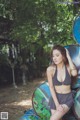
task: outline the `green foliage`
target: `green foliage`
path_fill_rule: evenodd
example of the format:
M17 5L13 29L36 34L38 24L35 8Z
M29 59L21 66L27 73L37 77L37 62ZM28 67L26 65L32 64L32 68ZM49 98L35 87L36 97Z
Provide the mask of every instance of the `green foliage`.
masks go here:
M23 53L21 57L26 60L24 60L25 62L28 58L32 57L33 61L35 59L37 64L38 63L40 64L38 65L40 69L40 65L44 65L48 64L49 54L51 48L53 44L58 44L65 45L76 44L76 41L74 40L72 31L73 27L73 22L76 15L77 14L76 5L70 4L61 4L60 5L59 0L26 0L13 0L15 1L9 0L10 1L5 0L1 0L0 3L0 16L3 16L3 18L8 18L8 19L13 21L8 35L6 36L15 41L17 40L19 44L21 52ZM66 0L61 0L61 2L66 2ZM74 11L75 9L76 13L74 15ZM77 9L79 10L79 4ZM27 51L25 52L22 51Z
M7 0L4 0L0 2L1 9L0 13L1 15L10 18L8 19L12 19L14 24L13 25L12 30L10 33L10 38L14 39L15 40L19 40L20 44L24 46L30 42L30 43L35 42L39 43L42 46L52 43L57 44L67 44L68 41L70 41L70 43L75 43L74 39L73 41L72 33L73 19L74 21L73 10L74 8L72 4L69 5L65 4L59 4L59 1L53 0L37 0L31 1L33 0L27 0L27 3L26 0L15 0L13 1L9 0L7 3ZM64 2L66 2L65 0Z
M7 50L8 49L7 46L0 45L0 65L3 64L7 64L8 57Z

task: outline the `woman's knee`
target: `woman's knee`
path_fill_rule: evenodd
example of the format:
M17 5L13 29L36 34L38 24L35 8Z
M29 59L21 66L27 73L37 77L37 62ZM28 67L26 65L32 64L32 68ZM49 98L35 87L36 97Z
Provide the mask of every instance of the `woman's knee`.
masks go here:
M58 120L56 116L53 114L50 118L50 120Z
M59 120L63 117L65 113L61 111L56 111L55 113L51 115L50 120Z
M59 120L54 118L52 117L51 117L50 120Z
M56 112L56 110L52 109L51 110L51 115L50 120L53 120L53 116Z

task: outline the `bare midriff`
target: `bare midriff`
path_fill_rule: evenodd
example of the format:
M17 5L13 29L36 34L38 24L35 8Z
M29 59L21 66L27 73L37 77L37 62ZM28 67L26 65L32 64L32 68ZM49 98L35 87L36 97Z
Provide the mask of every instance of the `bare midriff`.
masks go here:
M56 84L55 89L57 93L66 94L71 92L71 86L69 85L57 85Z

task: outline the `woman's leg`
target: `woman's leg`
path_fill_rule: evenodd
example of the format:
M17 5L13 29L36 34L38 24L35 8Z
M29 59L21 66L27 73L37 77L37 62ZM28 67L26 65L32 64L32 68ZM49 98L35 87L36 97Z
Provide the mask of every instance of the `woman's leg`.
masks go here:
M53 115L56 111L57 110L51 109L51 115Z
M60 111L56 110L51 113L53 113L50 119L51 120L58 120L62 119L63 116L69 111L69 107L65 104L62 105L64 109L63 113L62 111Z
M52 109L51 110L51 117L55 114L56 110ZM51 118L49 119L51 120Z

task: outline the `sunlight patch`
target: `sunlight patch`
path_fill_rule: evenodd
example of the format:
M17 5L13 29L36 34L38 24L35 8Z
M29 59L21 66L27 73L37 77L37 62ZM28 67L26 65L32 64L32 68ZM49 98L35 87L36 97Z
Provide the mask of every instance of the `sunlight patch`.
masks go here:
M24 106L29 106L33 103L32 102L31 100L21 100L23 101L11 103L11 105Z

